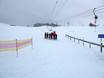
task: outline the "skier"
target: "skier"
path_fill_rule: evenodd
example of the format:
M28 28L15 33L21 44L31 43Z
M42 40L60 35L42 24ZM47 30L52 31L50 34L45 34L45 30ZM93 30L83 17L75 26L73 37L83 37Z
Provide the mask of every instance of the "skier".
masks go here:
M49 35L48 36L48 32L46 32L46 39L47 39Z
M46 40L47 36L46 38L47 33L45 32L44 37Z
M57 35L55 31L53 32L54 36L55 41L57 39Z
M48 38L51 39L52 39L52 34L50 33L48 33Z
M53 32L51 32L51 38L55 40L56 38L57 40L57 35L55 31Z
M45 32L44 37L46 40L48 37L48 32Z

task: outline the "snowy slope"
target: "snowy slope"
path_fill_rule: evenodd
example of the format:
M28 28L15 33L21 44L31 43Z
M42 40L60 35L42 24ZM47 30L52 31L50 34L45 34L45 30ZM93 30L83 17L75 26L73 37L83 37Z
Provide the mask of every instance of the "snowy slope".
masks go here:
M84 38L91 40L96 42L98 40L94 39L97 36L94 34L100 33L104 33L103 32L102 28L102 27L97 28L96 32L95 33L93 28L84 27L82 28L68 27L61 27L53 28L58 34L58 39L57 41L45 40L44 37L44 32L46 31L50 32L47 29L47 27L37 27L33 28L29 27L16 27L4 26L0 26L0 40L12 40L18 38L18 39L22 39L30 37L33 37L33 48L30 46L20 50L19 52L19 56L17 58L16 56L16 52L0 52L0 78L103 78L104 76L104 53L101 54L98 47L93 46L90 50L87 46L83 47L81 43L79 45L77 42L75 43L67 38L66 39L65 34L70 34L73 36L79 37L80 38L84 36ZM101 32L98 31L101 30L102 30ZM90 36L94 35L93 36L93 37Z

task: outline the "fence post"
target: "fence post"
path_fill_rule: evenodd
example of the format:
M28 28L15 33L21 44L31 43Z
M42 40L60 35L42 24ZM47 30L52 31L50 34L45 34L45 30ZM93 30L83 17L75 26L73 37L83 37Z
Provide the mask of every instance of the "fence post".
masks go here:
M33 38L31 38L31 42L32 48L33 50Z
M78 40L78 44L80 42L79 38Z
M100 51L102 54L102 44L101 42Z
M71 41L71 36L70 39Z
M89 48L91 48L91 44L89 42Z
M74 37L74 41L75 43L75 39Z
M100 40L101 45L100 47L100 51L102 54L102 47L103 43L102 42L102 37Z
M16 55L18 58L18 40L16 38Z
M83 42L83 47L84 45L84 40Z

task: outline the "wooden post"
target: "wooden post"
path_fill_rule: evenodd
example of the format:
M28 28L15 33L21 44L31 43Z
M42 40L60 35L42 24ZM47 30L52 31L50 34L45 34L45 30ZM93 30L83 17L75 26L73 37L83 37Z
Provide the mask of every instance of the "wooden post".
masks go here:
M74 41L75 43L75 39L74 37Z
M80 43L80 40L78 38L78 43Z
M100 43L102 43L102 38L100 38Z
M83 42L83 47L84 45L84 40Z
M102 54L102 38L100 38L100 44L101 42L100 51Z
M71 41L71 36L70 39Z
M89 42L89 48L91 48L91 44Z
M16 55L18 58L18 40L16 38Z
M31 38L31 44L33 50L33 38Z
M102 54L102 44L101 42L100 51Z

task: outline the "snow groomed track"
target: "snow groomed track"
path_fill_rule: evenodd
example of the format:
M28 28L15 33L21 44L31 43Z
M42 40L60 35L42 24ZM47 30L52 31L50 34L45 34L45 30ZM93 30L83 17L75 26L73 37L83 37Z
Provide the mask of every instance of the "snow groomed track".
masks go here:
M104 76L104 53L101 54L99 51L99 48L93 47L90 50L87 46L87 44L84 48L81 43L79 46L78 44L73 42L66 38L65 37L66 32L68 34L73 35L76 37L81 38L81 37L88 40L96 42L99 42L99 38L97 41L96 35L99 33L101 33L104 31L100 31L100 32L98 31L103 29L102 28L98 28L98 30L97 29L95 33L93 30L93 28L84 27L80 27L76 29L75 27L62 27L52 28L57 32L58 36L58 39L56 40L48 40L44 39L44 32L49 32L46 28L46 27L29 28L27 27L15 27L3 26L1 27L0 36L0 40L15 39L15 38L22 39L30 37L34 38L33 39L33 50L30 46L19 51L19 56L17 57L15 56L15 52L0 52L0 78L103 78Z

